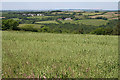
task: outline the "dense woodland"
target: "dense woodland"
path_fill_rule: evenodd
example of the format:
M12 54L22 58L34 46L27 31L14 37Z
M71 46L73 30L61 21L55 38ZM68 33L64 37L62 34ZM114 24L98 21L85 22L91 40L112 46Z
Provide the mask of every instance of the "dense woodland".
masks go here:
M101 12L97 11L93 12L89 12L89 13L84 11L84 12L65 11L60 11L59 10L55 11L49 11L33 12L29 12L11 11L4 11L3 13L3 17L6 17L2 19L2 30L20 30L24 31L41 32L58 33L66 33L83 34L89 34L106 35L119 35L120 31L118 21L118 19L110 19L102 16L96 16L97 15L106 15L107 12ZM80 23L78 22L82 20L93 20L95 21L99 20L103 20L103 22L107 21L107 23L106 24L98 25L90 25L88 21L88 24L84 24L85 23ZM70 18L72 20L65 20L66 18ZM42 14L42 16L37 16L37 14ZM95 16L97 17L94 18L93 19L92 16L94 17ZM51 21L55 21L51 23L50 23ZM96 21L95 24L97 24ZM83 15L86 14L88 15ZM100 23L102 22L97 22ZM23 26L18 26L21 25ZM116 12L115 14L117 14ZM42 23L43 22L45 23ZM32 25L33 24L35 25Z

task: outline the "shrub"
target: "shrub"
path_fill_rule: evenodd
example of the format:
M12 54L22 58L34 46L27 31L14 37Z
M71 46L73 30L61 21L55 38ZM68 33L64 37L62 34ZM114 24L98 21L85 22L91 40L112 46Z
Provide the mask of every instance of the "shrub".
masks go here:
M111 35L113 33L113 29L109 27L106 27L105 30L105 34L107 35Z
M44 32L49 32L49 27L43 26L42 28L41 26L41 31Z
M25 25L23 26L19 29L26 31L38 32L38 29L33 27L35 26L33 25Z
M97 29L91 32L91 34L104 35L105 35L105 29L103 28L97 28Z
M113 34L116 35L120 35L120 25L119 27L120 23L118 23L117 26L116 25L113 29Z
M100 19L107 20L107 18L105 17L97 17L94 19Z
M16 27L20 24L18 22L12 19L7 19L9 20L3 20L2 23L2 30L9 30L7 29L14 30L18 30L18 27Z

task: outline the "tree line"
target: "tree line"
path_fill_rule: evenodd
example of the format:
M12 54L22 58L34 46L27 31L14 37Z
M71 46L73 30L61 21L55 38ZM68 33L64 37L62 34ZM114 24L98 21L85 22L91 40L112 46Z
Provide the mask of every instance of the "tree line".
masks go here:
M106 25L97 26L89 25L81 24L76 24L66 23L62 24L64 23L56 24L52 23L54 24L42 24L44 25L39 27L41 28L33 28L32 24L31 26L25 26L25 25L22 27L18 27L19 23L19 21L16 21L12 19L8 19L6 20L2 20L2 30L20 30L29 31L38 32L42 32L57 33L67 33L82 34L89 34L104 35L118 35L120 34L120 30L119 27L120 23L118 23L118 20L113 20L109 21Z

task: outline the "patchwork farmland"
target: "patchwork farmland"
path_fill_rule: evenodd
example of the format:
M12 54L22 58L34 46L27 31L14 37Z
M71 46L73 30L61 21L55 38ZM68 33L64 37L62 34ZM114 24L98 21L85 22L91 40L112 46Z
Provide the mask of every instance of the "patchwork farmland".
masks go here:
M120 33L118 21L118 15L117 11L97 11L93 10L93 11L70 10L69 10L55 10L51 11L3 11L2 24L2 67L3 65L2 76L4 78L86 78L117 78L118 76L118 35L120 35Z

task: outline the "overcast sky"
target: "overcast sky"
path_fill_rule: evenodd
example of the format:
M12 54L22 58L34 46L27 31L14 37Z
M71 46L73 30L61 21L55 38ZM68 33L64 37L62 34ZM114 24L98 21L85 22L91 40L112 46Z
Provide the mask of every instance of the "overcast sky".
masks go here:
M0 0L3 2L118 2L120 0Z
M40 10L43 9L41 10L46 9L95 9L110 10L117 10L118 8L118 3L116 2L4 2L2 3L3 7L2 5L3 10Z
M1 9L1 2L117 2L117 5L116 4L113 4L111 5L111 8L110 5L108 5L110 8L109 9L117 9L118 8L118 3L120 0L0 0L0 9ZM104 9L108 9L108 7L105 7L105 6L107 6L107 5L100 5L103 6L103 7L98 7L98 8L103 8L104 7ZM10 7L12 9L12 7L10 7L11 5L9 5L6 7L7 10L7 7ZM18 6L17 5L12 6L18 8ZM29 5L29 4L26 4L26 5ZM25 5L23 5L24 7ZM34 7L35 5L33 6ZM71 6L71 7L73 7ZM97 7L95 6L97 8ZM20 5L20 4L19 4ZM97 4L96 4L97 5ZM5 5L6 6L6 5ZM27 7L27 6L26 6ZM5 7L4 7L5 8ZM21 8L22 8L22 7ZM44 7L45 8L45 7ZM83 7L84 8L84 7ZM90 8L91 8L91 7Z
M117 10L118 8L118 1L120 0L1 0L3 3L2 8L6 10L18 10L29 9L33 10L38 9L36 10L41 9L97 9L112 10ZM23 2L27 2L28 3L23 3ZM44 2L48 2L46 3L42 3ZM48 3L49 2L53 2L52 3Z

